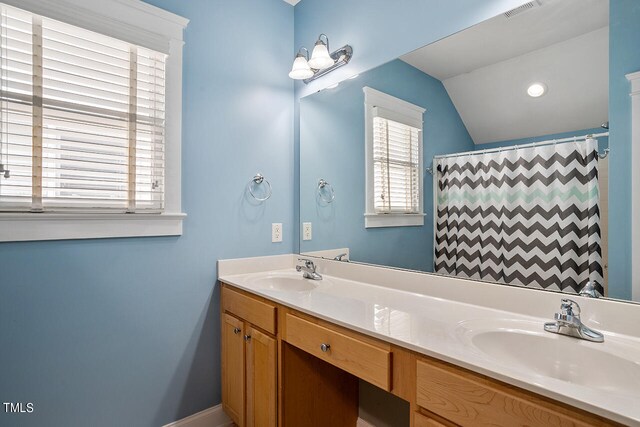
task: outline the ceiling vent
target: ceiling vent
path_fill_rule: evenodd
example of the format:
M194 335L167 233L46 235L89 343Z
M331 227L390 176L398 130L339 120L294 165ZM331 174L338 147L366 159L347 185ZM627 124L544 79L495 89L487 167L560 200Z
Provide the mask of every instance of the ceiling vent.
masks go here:
M532 9L536 7L541 6L541 1L539 0L535 0L528 2L516 8L510 10L504 13L505 18L511 18L517 15Z

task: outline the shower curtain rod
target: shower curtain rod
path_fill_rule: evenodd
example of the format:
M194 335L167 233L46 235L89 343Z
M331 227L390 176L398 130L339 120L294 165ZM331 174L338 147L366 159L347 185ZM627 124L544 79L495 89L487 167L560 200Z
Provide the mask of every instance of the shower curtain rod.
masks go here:
M589 138L596 138L605 136L609 136L609 132L602 132L604 133L592 134L588 134L584 135L558 139L554 139L543 141L505 147L500 147L482 150L471 151L458 153L434 156L434 160L439 159L469 155L477 154L481 154L513 150L521 148L527 148L537 146L548 145L566 142L579 141L585 140Z

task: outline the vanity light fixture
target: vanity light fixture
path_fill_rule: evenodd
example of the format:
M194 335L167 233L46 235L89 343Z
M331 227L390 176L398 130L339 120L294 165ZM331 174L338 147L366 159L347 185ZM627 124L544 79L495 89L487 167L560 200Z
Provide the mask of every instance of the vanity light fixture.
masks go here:
M295 57L294 62L289 77L298 80L303 80L306 84L348 63L352 56L353 51L351 46L346 45L333 52L329 53L329 42L328 37L324 34L320 34L316 42L310 58L308 56L308 50L302 46Z
M297 53L291 70L288 76L293 79L307 79L313 76L314 73L309 65L307 57L308 57L308 52L306 48L302 47ZM304 54L302 51L303 49L305 52Z
M527 90L527 94L531 97L536 98L541 96L545 94L547 90L547 86L543 83L537 82L536 83L532 83L528 88Z

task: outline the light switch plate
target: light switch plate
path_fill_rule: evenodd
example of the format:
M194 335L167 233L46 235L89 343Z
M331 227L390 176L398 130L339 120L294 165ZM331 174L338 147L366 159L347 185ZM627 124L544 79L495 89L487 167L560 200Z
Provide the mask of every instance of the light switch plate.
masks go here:
M310 222L304 222L303 225L303 240L306 241L312 240L312 223Z
M281 242L283 241L283 230L282 223L272 223L272 243Z

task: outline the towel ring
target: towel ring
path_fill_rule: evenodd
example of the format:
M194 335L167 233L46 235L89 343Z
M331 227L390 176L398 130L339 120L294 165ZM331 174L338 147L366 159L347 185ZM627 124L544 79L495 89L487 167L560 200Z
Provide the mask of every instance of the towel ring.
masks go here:
M261 202L268 200L272 194L272 187L269 181L261 174L257 173L249 182L248 187L250 193L253 198L258 201ZM256 196L254 192L254 186L263 184L264 182L267 186L267 193L265 197L261 198Z
M327 180L321 179L318 182L318 194L320 199L326 203L331 203L334 201L335 197L335 192L331 184L326 181ZM326 188L328 188L330 197L327 197L323 196L323 192L322 190Z
M605 159L608 155L610 151L610 148L605 148L602 153L598 151L597 152L598 158L601 159Z

